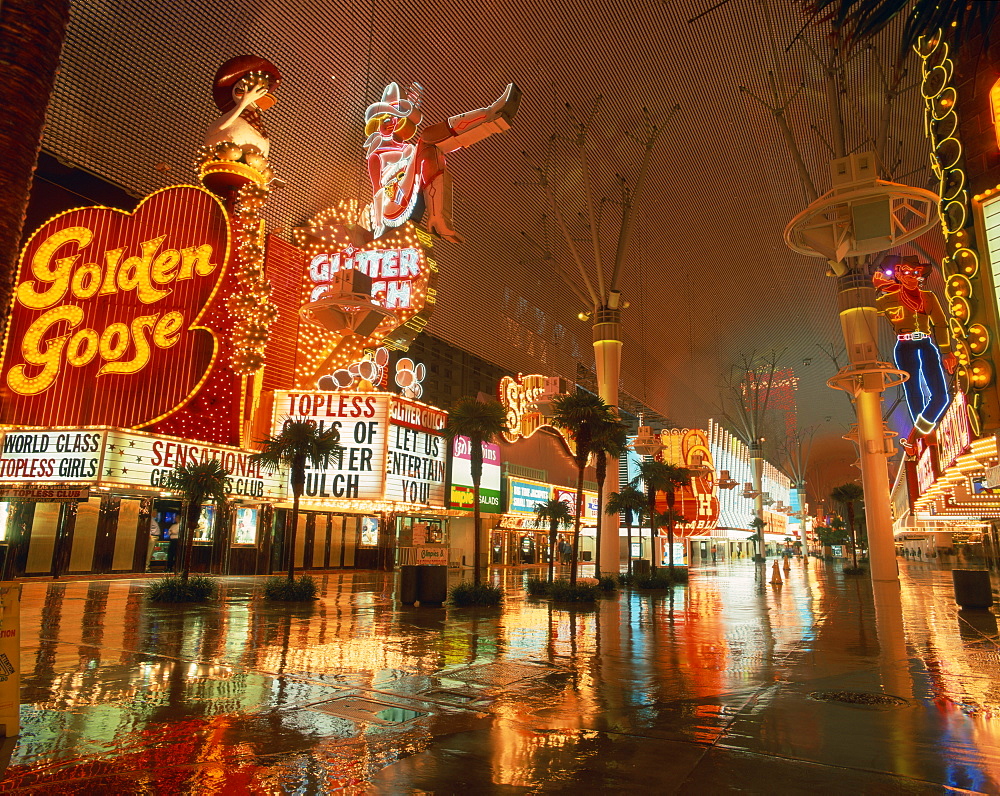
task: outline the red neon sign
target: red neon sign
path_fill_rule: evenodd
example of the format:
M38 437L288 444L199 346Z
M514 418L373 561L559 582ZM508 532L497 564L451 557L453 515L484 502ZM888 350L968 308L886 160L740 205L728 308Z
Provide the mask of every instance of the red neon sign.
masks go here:
M217 303L229 256L229 226L224 207L210 192L191 186L179 186L153 193L132 213L102 207L75 209L55 217L34 233L21 253L0 371L0 394L3 400L2 422L26 425L111 425L136 428L150 425L174 413L196 394L217 364L220 342L217 329L207 328L208 313Z

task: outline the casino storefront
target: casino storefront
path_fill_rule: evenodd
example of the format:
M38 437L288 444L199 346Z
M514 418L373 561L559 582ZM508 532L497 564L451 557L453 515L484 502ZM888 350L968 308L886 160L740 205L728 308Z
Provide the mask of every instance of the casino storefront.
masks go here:
M216 460L229 472L229 495L223 511L213 504L204 504L195 537L191 568L197 572L249 574L265 571L273 504L284 497L282 480L249 461L252 451L169 437L131 429L92 427L84 428L9 429L3 433L0 454L0 522L6 554L4 562L5 576L163 572L174 571L184 506L179 495L171 492L170 477L177 463Z
M416 397L424 366L398 356L391 362L384 345L402 352L428 321L437 272L430 237L409 225L364 252L367 274L349 267L348 275L371 279L372 263L406 263L406 284L393 282L392 312L367 310L381 325L330 329L303 316L301 308L326 300L313 280L316 255L276 238L261 238L257 204L237 207L230 192L185 185L163 189L145 197L131 213L97 206L64 210L27 236L20 256L0 368L0 433L5 433L0 476L0 521L9 575L164 572L173 570L184 533L182 496L170 491L169 474L178 464L217 459L228 472L231 489L225 510L206 504L194 533L193 571L258 575L282 568L290 535L286 526L290 498L284 478L249 465L258 443L292 415L339 425L345 449L343 465L310 474L295 535L294 560L303 569L393 566L420 547L447 546L451 516L464 513L445 506L446 451L440 434L444 413L387 391L391 382ZM389 290L390 284L376 281L371 291Z
M1000 495L995 491L1000 485L1000 472L997 436L992 435L974 439L970 428L965 398L961 392L957 392L933 434L917 438L915 448L908 454L894 487L895 533L898 551L908 556L956 561L983 559L996 562L998 558L998 529L1000 525Z
M565 501L575 516L576 491L573 487L548 483L520 475L528 468L508 464L504 480L505 512L498 517L490 536L490 563L511 566L541 564L547 564L549 556L548 524L536 525L534 509L537 504L553 499ZM580 560L593 562L596 552L595 543L597 508L597 492L591 489L584 489L585 510L581 519ZM559 528L557 532L556 551L556 563L568 563L571 557L567 549L572 543L573 525Z
M445 505L448 447L441 433L446 421L446 413L435 407L391 393L372 391L275 391L272 420L275 432L288 418L312 420L321 428L334 427L339 431L343 453L340 461L330 461L325 468L308 468L295 537L295 566L306 570L345 567L388 570L411 561L418 548L448 550L460 561L461 551L453 549L450 526L453 518L467 516L465 512ZM274 534L278 544L286 536L285 523L290 520L291 496L289 491L277 505Z

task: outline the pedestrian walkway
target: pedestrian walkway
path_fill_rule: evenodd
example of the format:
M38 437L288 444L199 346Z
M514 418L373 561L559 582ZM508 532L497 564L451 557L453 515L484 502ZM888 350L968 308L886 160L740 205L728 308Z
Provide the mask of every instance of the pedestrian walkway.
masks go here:
M740 560L694 570L689 586L652 594L625 593L588 609L525 600L518 568L493 572L509 594L504 609L408 608L393 601L394 574L358 571L321 575L322 599L308 607L270 606L256 599L254 578L224 578L219 605L151 607L144 599L145 580L25 583L22 606L23 728L0 786L0 792L117 794L436 793L877 793L1000 792L1000 642L993 614L960 616L951 598L950 573L935 564L901 561L901 590L875 601L868 578L845 577L836 563L793 561L781 587L769 584L771 569Z

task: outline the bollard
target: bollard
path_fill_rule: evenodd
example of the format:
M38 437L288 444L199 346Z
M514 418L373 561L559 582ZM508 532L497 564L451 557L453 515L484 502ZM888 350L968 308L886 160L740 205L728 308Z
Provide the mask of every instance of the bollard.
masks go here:
M20 729L19 719L20 701L20 639L19 616L21 584L13 581L1 581L0 586L0 735L7 737L18 736Z

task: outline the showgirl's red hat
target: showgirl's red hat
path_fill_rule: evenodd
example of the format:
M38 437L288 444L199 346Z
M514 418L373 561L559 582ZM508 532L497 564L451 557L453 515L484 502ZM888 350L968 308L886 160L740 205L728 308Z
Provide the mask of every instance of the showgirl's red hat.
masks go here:
M218 108L223 111L233 107L232 88L242 78L250 72L262 72L270 78L269 93L274 92L281 82L281 75L277 67L265 59L254 55L241 55L230 59L220 66L215 76L213 84L213 98Z

